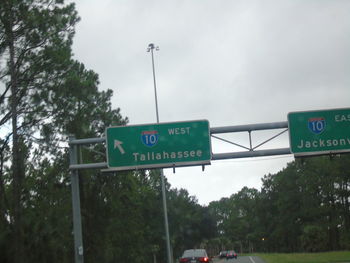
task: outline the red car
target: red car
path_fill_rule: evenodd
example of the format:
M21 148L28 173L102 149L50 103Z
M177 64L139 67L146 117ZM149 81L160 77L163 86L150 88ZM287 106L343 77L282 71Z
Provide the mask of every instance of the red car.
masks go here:
M237 253L235 251L231 250L232 251L227 251L226 258L227 259L233 258L237 259Z

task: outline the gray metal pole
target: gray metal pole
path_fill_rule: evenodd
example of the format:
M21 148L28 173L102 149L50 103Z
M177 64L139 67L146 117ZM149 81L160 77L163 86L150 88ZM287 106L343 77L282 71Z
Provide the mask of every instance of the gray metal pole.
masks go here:
M172 263L171 249L170 242L169 227L168 223L167 208L165 182L165 178L163 169L160 169L161 177L162 190L163 208L164 213L165 231L166 237L167 257L167 261L168 263ZM155 74L154 57L153 52L154 48L158 49L158 47L155 47L153 43L150 43L147 50L151 52L152 62L153 77L154 85L155 100L156 108L156 113L157 123L159 123L158 101L157 99L156 80Z
M264 123L257 124L241 125L232 126L216 127L210 128L210 134L225 133L239 132L248 131L266 130L273 129L288 128L288 122L286 121L284 122Z
M81 217L80 204L79 181L79 176L77 170L71 170L71 181L72 197L73 219L74 246L75 263L84 263L83 251L82 230ZM77 145L70 145L70 165L77 164ZM75 139L74 136L70 136L69 141L73 141Z
M161 176L162 192L163 206L164 216L165 228L166 240L167 254L167 258L169 263L172 263L171 251L170 242L170 238L168 221L167 210L166 194L165 183L165 177L163 169L160 170Z
M156 111L156 115L157 123L159 123L159 119L158 102L157 97L156 80L155 74L154 57L153 51L154 47L154 44L153 47L151 49L152 64L153 74L154 87L155 101Z
M287 155L291 154L291 153L289 148L282 148L278 149L271 149L255 151L234 152L226 153L221 153L213 154L212 156L212 160L234 159L240 158L259 157L267 156L282 155Z

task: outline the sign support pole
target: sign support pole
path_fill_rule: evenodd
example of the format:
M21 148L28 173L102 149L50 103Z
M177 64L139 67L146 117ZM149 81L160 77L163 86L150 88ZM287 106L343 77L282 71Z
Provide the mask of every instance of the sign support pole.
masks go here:
M72 197L73 219L74 244L75 263L83 263L84 261L83 252L82 229L81 219L80 200L79 181L79 177L78 170L71 170L71 181ZM70 165L77 164L77 145L70 144ZM69 139L70 142L74 140L74 136L70 136Z
M169 263L173 262L171 260L171 255L170 238L169 229L167 211L166 192L165 185L165 181L164 177L165 177L163 168L162 170L161 168L160 171L161 176L162 192L163 205L164 217L165 229L166 239L167 253L168 261Z

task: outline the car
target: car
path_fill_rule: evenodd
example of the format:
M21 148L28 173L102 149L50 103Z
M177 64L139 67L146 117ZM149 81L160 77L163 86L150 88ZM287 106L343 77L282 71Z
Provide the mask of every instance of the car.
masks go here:
M227 251L226 258L226 259L230 259L233 258L237 259L237 253L233 250L229 250L231 251Z
M180 259L180 263L202 263L211 262L210 258L209 258L205 249L189 249L184 251L182 256Z
M225 258L227 253L227 251L221 251L219 254L219 258Z

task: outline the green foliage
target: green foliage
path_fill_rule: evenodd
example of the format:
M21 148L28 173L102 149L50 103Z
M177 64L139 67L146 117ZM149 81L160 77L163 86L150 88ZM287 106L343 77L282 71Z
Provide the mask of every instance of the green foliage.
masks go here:
M26 248L27 262L70 262L73 255L71 238L67 233L71 232L71 225L69 213L71 209L71 202L70 183L66 174L67 161L66 154L60 154L53 164L47 159L40 160L38 165L29 165L29 172L25 182L26 198L25 196L26 203L23 210L23 214L26 219L24 224L26 243ZM39 253L39 251L44 252L46 253Z
M350 155L341 155L330 158L328 156L303 159L289 163L286 168L275 174L264 175L263 184L261 191L245 188L228 198L224 198L217 202L210 203L209 208L214 212L219 231L218 235L229 239L237 245L233 245L239 252L240 246L243 252L262 251L287 252L306 251L316 252L320 251L349 249L350 224L349 226L350 212L349 198L350 190Z
M327 250L327 239L326 230L319 226L308 225L303 228L303 231L301 237L301 245L304 251L309 252L323 251Z
M281 254L283 253L275 254L256 254L261 258L267 263L278 263L282 262L287 263L321 263L350 262L350 251L338 251L336 252L311 253L297 253Z
M187 191L183 189L178 190L173 188L168 194L169 198L169 203L168 208L170 230L172 239L173 249L174 255L180 256L185 249L193 248L206 247L202 242L215 236L216 223L211 216L207 207L201 207L197 202L196 198L189 195Z

